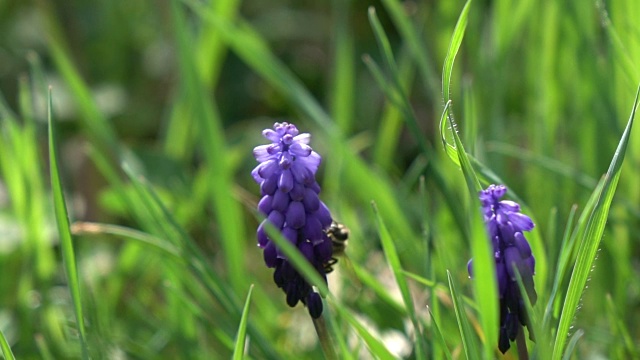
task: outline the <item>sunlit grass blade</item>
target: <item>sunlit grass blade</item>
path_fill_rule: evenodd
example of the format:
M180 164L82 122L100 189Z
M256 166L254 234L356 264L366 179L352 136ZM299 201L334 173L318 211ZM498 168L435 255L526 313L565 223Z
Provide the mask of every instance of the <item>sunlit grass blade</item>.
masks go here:
M391 360L396 358L386 347L383 343L355 318L349 310L341 306L336 306L337 311L341 317L345 319L355 330L364 341L366 345L374 356L375 358L383 360Z
M462 41L466 27L471 0L468 0L465 5L460 15L452 36L447 54L443 65L442 84L442 92L444 103L448 104L451 99L450 88L454 62ZM443 144L445 144L445 150L447 142L445 135L446 133L447 121L440 121L440 133ZM450 107L445 106L445 111L443 114L443 119L452 118L449 114L451 112ZM455 155L452 159L458 158ZM445 151L449 154L449 149Z
M466 359L471 360L480 359L481 350L478 347L476 337L473 332L466 314L465 309L455 285L451 273L447 270L448 281L457 321L461 337Z
M567 222L567 223L561 243L561 248L559 254L558 264L554 278L553 285L545 311L543 321L543 328L547 327L554 309L555 303L557 302L559 308L561 301L555 300L558 296L559 287L561 282L564 277L565 270L564 270L569 262L569 256L572 252L574 247L571 238L571 230L574 225L574 220L577 209L577 205L573 205L571 209Z
M460 165L458 156L457 155L457 149L452 145L447 142L445 134L446 134L448 119L448 115L452 102L450 99L446 103L440 118L440 132L442 145L444 150L448 156L456 165ZM454 128L452 131L456 131Z
M407 310L404 305L391 296L387 288L382 284L367 270L361 267L360 265L353 263L353 269L358 279L368 290L373 291L377 298L382 302L389 306L403 316L407 315Z
M249 289L246 300L243 310L241 319L236 337L233 355L233 360L239 360L243 359L244 349L245 348L246 332L250 304L252 292L254 285L252 284Z
M443 351L447 360L452 360L452 355L447 345L444 337L436 320L436 319L431 311L431 309L428 309L430 315L433 323L434 335L434 336L440 347Z
M14 360L15 358L11 349L2 331L0 331L0 348L4 357L4 359L9 360Z
M416 343L415 353L417 359L422 359L426 356L421 329L416 313L411 293L407 284L397 251L390 235L376 207L375 203L372 204L375 215L382 246L388 263L393 273L402 296L404 303L409 315L415 331L415 345Z
M470 238L473 260L473 285L475 298L478 309L478 314L483 331L484 339L484 357L488 359L492 358L497 339L499 318L498 307L498 289L496 283L496 276L494 252L491 241L488 236L480 210L480 203L477 195L481 189L479 181L471 164L461 140L456 130L456 123L451 118L452 133L456 148L459 161L467 186L471 206L468 216L470 228Z
M557 332L553 350L553 359L560 359L563 355L568 332L577 310L579 303L600 244L613 198L620 176L623 162L629 141L631 131L638 103L638 95L640 95L640 88L639 86L633 105L630 117L605 177L604 183L598 194L598 200L591 214L578 250L576 261L569 284Z
M584 334L584 330L580 329L578 329L571 337L567 345L567 347L564 355L561 360L570 360L572 359L574 354L574 350L579 340Z
M177 247L165 240L144 232L123 226L89 222L74 222L71 227L71 230L74 235L91 235L104 234L113 235L129 239L131 239L150 247L155 248L175 258L175 260L182 260L181 251Z
M74 313L82 349L82 355L83 359L88 359L89 357L86 341L86 333L83 314L81 293L73 244L67 208L59 172L55 128L53 122L51 89L49 89L48 104L49 148L49 161L54 207L57 225L68 284L74 307Z
M454 61L463 39L465 30L467 25L468 15L470 8L471 0L468 0L464 6L454 30L447 54L445 60L443 68L442 81L443 98L445 103L450 100L450 85Z

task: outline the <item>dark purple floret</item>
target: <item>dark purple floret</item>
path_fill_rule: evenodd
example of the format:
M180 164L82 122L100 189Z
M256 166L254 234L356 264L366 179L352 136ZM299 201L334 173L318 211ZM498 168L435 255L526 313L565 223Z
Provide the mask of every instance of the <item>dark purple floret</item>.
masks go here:
M535 260L523 232L532 230L534 226L533 220L520 212L520 207L517 203L507 200L500 201L507 191L506 187L502 185L490 185L487 189L480 192L479 196L482 206L484 218L493 247L496 265L496 272L500 301L500 329L498 347L503 354L510 348L510 342L515 340L521 325L528 326L529 322L522 297L517 282L517 272L521 277L528 297L532 305L536 303L537 297L534 287ZM468 264L469 275L472 276L472 259Z
M314 178L322 158L309 147L310 135L306 133L301 134L292 123L274 123L273 129L263 130L263 136L272 143L255 147L253 151L254 156L259 163L252 172L253 179L259 183L262 197L258 205L258 210L266 217L257 230L258 246L263 249L264 260L268 267L275 268L274 281L286 294L287 304L292 307L301 302L306 305L312 318L318 318L322 312L322 301L319 295L294 268L285 256L270 239L265 230L265 222L270 222L292 244L297 247L306 258L322 276L326 283L326 273L323 265L332 258L332 249L331 242L326 233L332 222L332 217L327 207L319 198L320 187Z

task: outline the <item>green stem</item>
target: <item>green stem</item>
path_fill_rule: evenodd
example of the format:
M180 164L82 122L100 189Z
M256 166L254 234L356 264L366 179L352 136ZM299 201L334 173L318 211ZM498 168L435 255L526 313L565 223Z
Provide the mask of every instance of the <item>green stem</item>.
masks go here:
M325 359L330 360L336 360L338 359L331 339L327 330L326 324L324 319L321 315L321 317L314 319L312 318L316 332L318 336L321 346L325 355Z
M520 325L519 326L518 333L516 338L516 342L518 351L518 356L519 360L529 360L529 355L527 349L526 340L524 336L524 329L525 328Z

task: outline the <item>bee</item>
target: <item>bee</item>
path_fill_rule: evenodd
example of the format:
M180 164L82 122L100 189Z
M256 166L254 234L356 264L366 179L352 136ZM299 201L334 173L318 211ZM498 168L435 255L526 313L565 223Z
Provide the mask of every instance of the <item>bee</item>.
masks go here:
M333 271L333 266L337 264L338 260L336 257L344 254L349 236L349 229L344 225L335 221L333 221L330 227L325 231L332 243L332 251L333 255L331 259L323 264L324 269L327 274Z

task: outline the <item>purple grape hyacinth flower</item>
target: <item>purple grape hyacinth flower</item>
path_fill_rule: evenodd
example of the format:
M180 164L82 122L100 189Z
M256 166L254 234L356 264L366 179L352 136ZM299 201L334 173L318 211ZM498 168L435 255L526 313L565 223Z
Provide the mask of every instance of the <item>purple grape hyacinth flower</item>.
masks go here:
M490 185L487 189L480 192L479 196L486 225L493 245L500 301L500 319L499 350L504 354L510 347L510 342L515 340L521 325L528 327L529 322L520 290L517 283L516 268L520 275L528 297L533 306L538 298L534 288L533 276L535 271L535 261L530 246L522 232L534 229L534 224L530 217L520 213L520 207L517 203L507 200L500 201L507 191L506 187L502 185ZM472 276L472 259L468 264L469 275Z
M252 174L255 181L259 183L262 197L258 205L258 210L267 217L259 226L257 232L258 246L263 249L263 254L266 265L271 268L275 268L274 281L286 294L286 301L289 306L294 307L299 301L306 305L310 314L315 319L322 314L322 302L320 296L313 288L295 269L286 257L269 237L265 230L265 222L270 222L292 244L297 247L309 262L321 275L326 283L326 274L324 266L332 257L332 244L325 231L331 226L332 218L328 208L319 198L320 187L316 181L315 175L322 159L309 145L310 133L299 133L295 125L284 122L274 124L273 129L267 129L261 134L272 143L255 147L253 151L254 157L260 164L253 169Z

